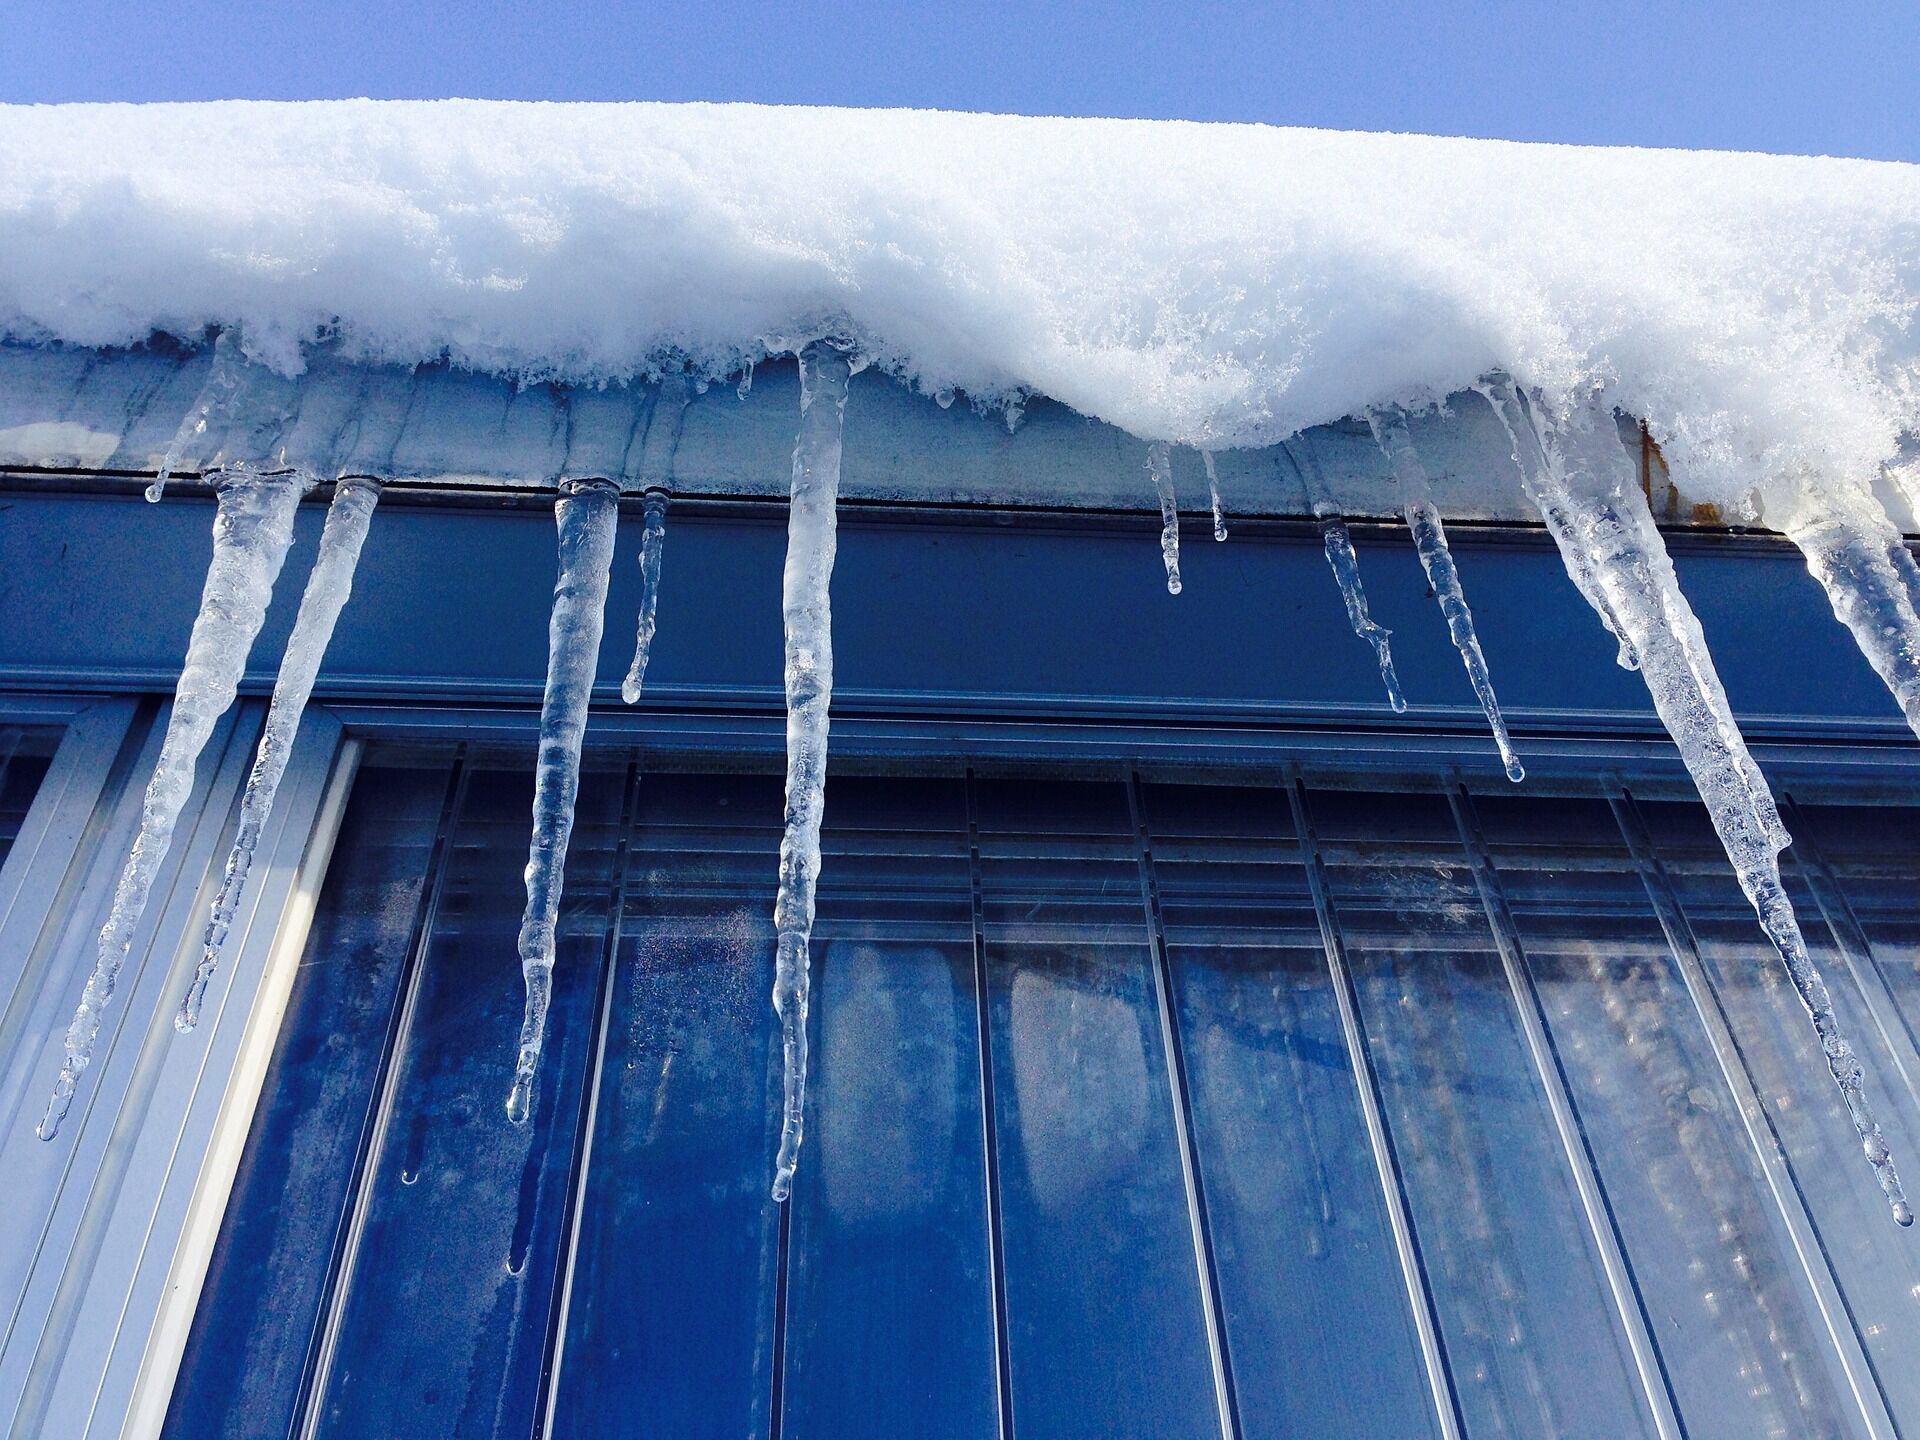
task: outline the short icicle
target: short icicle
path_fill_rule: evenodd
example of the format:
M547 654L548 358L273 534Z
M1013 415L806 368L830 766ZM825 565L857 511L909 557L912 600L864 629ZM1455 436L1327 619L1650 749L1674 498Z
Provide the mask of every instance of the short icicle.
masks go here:
M158 502L162 497L166 484L180 464L189 445L204 433L215 416L226 418L232 415L246 388L246 361L241 352L238 330L230 327L220 331L213 346L209 373L193 406L181 423L165 451L155 478L144 493L148 502Z
M646 490L643 501L644 513L640 560L642 588L634 657L622 685L622 700L630 706L640 699L655 633L668 495L663 489Z
M1441 516L1433 499L1428 475L1411 442L1402 414L1370 411L1367 418L1376 441L1388 459L1399 486L1403 510L1419 558L1447 624L1449 632L1491 728L1507 777L1516 784L1524 779L1524 769L1514 749L1493 689L1488 669L1450 550Z
M800 354L801 416L793 453L788 547L783 577L787 751L784 824L774 916L777 944L773 1004L781 1022L784 1064L782 1125L772 1190L776 1202L788 1198L801 1144L808 1059L809 948L819 867L832 681L830 586L836 550L836 505L841 471L842 427L851 363L847 353L828 342L814 342Z
M1216 462L1212 451L1201 448L1200 452L1208 483L1209 497L1214 537L1217 543L1226 541L1228 534L1219 487Z
M1545 415L1503 378L1482 388L1510 434L1525 490L1547 520L1568 570L1601 618L1634 653L1657 712L1678 748L1740 882L1806 1010L1858 1137L1897 1223L1910 1226L1914 1216L1864 1092L1862 1065L1839 1028L1826 983L1808 951L1780 877L1778 855L1790 841L1767 785L1746 746L1696 620L1608 412L1596 406L1567 419Z
M1177 503L1171 477L1170 447L1167 443L1156 441L1148 444L1147 469L1157 494L1162 520L1161 549L1167 577L1167 588L1170 594L1178 595L1182 589L1179 552L1179 521Z
M318 551L282 661L254 762L245 789L237 831L204 935L202 955L189 989L175 1017L175 1028L182 1033L195 1029L208 983L216 968L265 825L269 817L326 649L351 591L352 580L382 486L367 476L341 479L330 504Z
M1761 491L1767 522L1786 533L1803 554L1808 570L1822 586L1834 612L1899 705L1911 729L1920 736L1920 603L1920 570L1896 526L1867 485L1842 477L1804 473L1778 477Z
M95 963L66 1034L64 1062L37 1133L42 1140L54 1139L71 1104L80 1073L89 1065L101 1023L183 808L192 791L198 759L219 719L231 707L291 541L294 512L311 480L295 473L264 474L238 465L216 477L217 508L213 528L213 551L158 760L144 796L139 831L115 889L108 916L98 936Z
M1326 556L1343 598L1353 632L1373 649L1392 710L1401 714L1407 708L1391 655L1390 631L1371 619L1357 558L1345 520L1327 488L1309 440L1302 437L1292 442L1283 442L1280 452L1301 483L1309 506L1320 526ZM1295 451L1296 444L1303 447L1304 461Z
M549 658L540 725L529 859L525 873L527 900L518 942L527 995L515 1074L505 1109L517 1125L529 1119L550 999L566 856L574 821L582 748L601 640L618 514L618 489L610 480L591 478L564 481L555 508L558 537L558 572L549 624Z

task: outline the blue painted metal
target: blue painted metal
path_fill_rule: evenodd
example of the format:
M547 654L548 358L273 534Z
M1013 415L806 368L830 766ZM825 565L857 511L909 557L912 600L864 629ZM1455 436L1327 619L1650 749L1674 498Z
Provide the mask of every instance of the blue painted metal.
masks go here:
M1412 712L1397 722L1382 701L1369 651L1352 637L1311 528L1238 526L1227 545L1191 545L1185 593L1167 596L1148 521L853 508L843 514L835 588L837 712L980 714L1117 712L1198 721L1283 723L1334 718L1361 728L1470 730L1477 714L1409 546L1394 528L1355 527L1374 610L1390 627ZM407 505L396 490L377 520L317 691L332 698L524 702L540 692L552 571L550 519L541 507L490 509ZM151 507L131 497L17 492L0 522L0 688L159 689L173 682L203 576L211 505L187 494ZM1676 561L1743 721L1898 730L1898 714L1789 546L1760 540L1675 540ZM673 580L663 598L645 709L776 707L780 684L781 509L747 502L675 508ZM1454 541L1491 667L1520 734L1623 726L1654 733L1642 682L1614 665L1611 645L1538 532L1461 528ZM263 692L293 616L291 605L271 612L248 677ZM626 549L617 558L609 614L631 615L639 603L639 569ZM626 627L612 623L601 665L603 699L614 700ZM302 513L292 566L308 564L322 516L315 505Z

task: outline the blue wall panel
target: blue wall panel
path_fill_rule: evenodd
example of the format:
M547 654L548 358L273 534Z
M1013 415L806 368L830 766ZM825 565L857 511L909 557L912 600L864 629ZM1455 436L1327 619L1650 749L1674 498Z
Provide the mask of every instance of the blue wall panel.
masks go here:
M1047 703L1070 707L1144 704L1198 716L1285 712L1391 722L1368 649L1352 635L1315 533L1240 526L1223 546L1194 526L1186 537L1184 594L1166 594L1152 528L1135 521L995 524L981 517L917 520L852 509L845 513L835 583L837 698L846 706L987 710ZM545 508L451 509L391 494L376 515L356 591L321 677L322 694L529 698L542 682L555 531ZM0 683L147 688L171 683L184 648L209 549L210 500L185 494L153 507L134 497L16 492L0 512ZM1746 716L1816 716L1897 727L1897 711L1785 543L1676 541L1677 562L1737 708ZM779 589L785 513L777 504L673 512L649 690L654 698L776 702L780 675ZM1642 682L1613 664L1613 648L1540 534L1462 530L1454 543L1500 696L1526 729L1590 710L1651 724ZM1356 537L1374 616L1389 627L1414 720L1474 724L1478 713L1410 546L1394 528L1361 528ZM601 678L609 699L628 658L639 594L637 515L626 516L616 557ZM254 662L253 684L266 689L313 554L323 507L310 503Z

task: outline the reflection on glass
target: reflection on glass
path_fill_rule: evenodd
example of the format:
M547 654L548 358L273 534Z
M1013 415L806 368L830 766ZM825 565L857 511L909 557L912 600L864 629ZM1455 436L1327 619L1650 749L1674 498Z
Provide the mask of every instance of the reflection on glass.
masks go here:
M1550 1033L1627 1251L1650 1330L1687 1433L1697 1440L1850 1435L1844 1378L1831 1363L1820 1319L1709 1040L1649 902L1638 868L1600 800L1567 800L1550 807L1487 796L1475 805L1547 1016Z
M1699 817L1683 805L1642 804L1649 831L1696 937L1719 1004L1724 1008L1745 1065L1768 1110L1861 1345L1873 1363L1873 1377L1897 1425L1920 1426L1920 1364L1914 1363L1914 1336L1920 1333L1920 1246L1913 1233L1892 1227L1869 1171L1859 1164L1859 1150L1841 1100L1805 1025L1804 1011L1724 867L1713 867L1703 853ZM1842 1030L1852 1038L1870 1078L1877 1110L1896 1155L1920 1149L1920 1118L1828 927L1815 921L1821 912L1797 860L1784 871L1790 896L1803 915L1811 955L1827 977Z
M778 1121L778 1079L769 992L773 935L766 883L779 844L780 790L777 776L658 776L643 778L630 855L626 905L607 1019L589 1167L585 1177L552 1423L555 1435L620 1435L643 1423L645 1433L696 1439L767 1432L774 1352L771 1332L778 1267L777 1214L765 1183Z
M508 1124L496 1097L510 1077L511 1048L500 1039L516 1032L517 922L523 899L514 849L522 848L532 794L529 775L494 771L473 774L456 831L446 888L420 969L408 1028L399 1040L390 1119L372 1165L363 1232L352 1260L335 1349L320 1389L317 1436L356 1440L381 1433L480 1440L528 1433L537 1404L551 1298L565 1239L562 1223L610 894L609 864L621 787L618 781L583 784L560 938L549 1046L550 1082L542 1084L535 1125Z
M1220 1424L1207 1341L1207 1316L1174 1126L1173 1093L1160 1035L1152 950L1125 790L1120 784L1030 786L1004 782L979 786L979 822L1015 1431L1052 1437L1215 1437Z
M837 1440L850 1429L907 1440L971 1440L996 1433L998 1406L965 796L963 782L849 778L835 780L827 810L814 942L814 1072L809 1086L808 1145L795 1181L784 1350L782 1435L798 1440Z
M1447 1357L1469 1437L1650 1436L1650 1420L1565 1159L1451 815L1438 795L1348 796L1312 796L1338 918L1347 938L1367 1035L1434 1295Z
M1440 1432L1402 1261L1436 1322L1431 1355L1466 1440L1634 1440L1652 1428L1617 1306L1651 1338L1654 1368L1690 1440L1855 1440L1866 1431L1807 1264L1830 1263L1849 1323L1900 1430L1920 1432L1920 1247L1889 1224L1797 1007L1697 805L1643 805L1661 862L1707 974L1678 962L1605 799L1487 795L1473 803L1518 945L1516 998L1450 810L1441 794L1317 790L1308 797L1365 1033L1345 1033L1285 792L1238 786L834 776L818 910L809 1157L785 1212L766 1196L780 1096L768 882L780 835L778 775L645 773L621 877L612 873L626 759L588 775L570 870L551 1059L535 1124L509 1127L496 1104L518 1019L517 927L531 777L476 769L438 850L452 757L374 757L360 773L183 1365L166 1434L282 1434L312 1402L320 1435L525 1436L546 1404L546 1434L976 1437L996 1433L1003 1403L1023 1436L1218 1437L1226 1403L1243 1440L1417 1440ZM1800 804L1787 875L1824 968L1877 1081L1895 1144L1920 1150L1920 1110L1896 1060L1920 1016L1919 811ZM1820 1251L1797 1254L1725 1074L1750 1073ZM1542 1083L1562 1087L1598 1205L1582 1207ZM1612 1226L1627 1271L1617 1298L1595 1256L1591 1225ZM1357 1096L1370 1076L1392 1154L1378 1164ZM316 1400L300 1395L312 1343L335 1317ZM409 943L429 893L440 900L415 972ZM1695 1000L1726 1016L1737 1044L1718 1051ZM1545 1027L1530 1050L1515 1003L1537 999ZM1412 1243L1396 1247L1387 1196L1404 1197ZM624 895L617 948L606 937L615 890Z
M1245 792L1224 787L1149 786L1145 798L1191 1097L1191 1110L1243 1434L1250 1440L1370 1440L1437 1435L1436 1418L1318 929L1318 922L1283 794L1251 805Z
M308 1351L323 1312L328 1261L340 1240L345 1206L353 1186L357 1143L369 1119L383 1056L380 1042L392 1023L450 776L445 768L393 768L370 763L360 770L287 1005L285 1021L206 1278L164 1431L169 1440L288 1434L297 1414Z

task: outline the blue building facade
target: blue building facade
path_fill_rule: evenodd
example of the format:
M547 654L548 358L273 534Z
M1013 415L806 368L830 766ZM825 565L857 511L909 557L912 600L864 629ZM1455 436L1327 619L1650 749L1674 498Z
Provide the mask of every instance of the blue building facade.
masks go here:
M815 962L808 1137L792 1199L768 1197L780 1088L771 913L781 814L780 571L785 517L756 435L792 434L777 369L733 412L691 410L664 462L627 433L626 499L564 905L553 1017L533 1121L503 1116L521 1000L516 948L554 545L551 500L589 407L558 402L493 434L496 469L544 433L561 459L500 484L471 407L416 399L400 434L440 437L449 460L361 467L390 482L201 1031L173 1032L293 605L276 600L241 702L218 729L69 1126L50 1144L31 1133L152 761L197 596L213 502L191 479L154 507L139 500L137 421L91 463L16 439L0 524L0 974L11 1232L0 1246L0 1431L18 1435L1410 1436L1893 1437L1920 1429L1920 1248L1890 1222L1798 1004L1650 707L1539 529L1486 502L1475 472L1509 463L1470 414L1433 441L1462 576L1528 779L1508 783L1404 531L1382 520L1344 432L1320 437L1411 707L1395 715L1328 573L1320 535L1269 454L1235 459L1225 545L1192 506L1180 596L1167 595L1137 460L1111 432L1041 406L1021 435L868 385L854 392L834 600L837 679ZM1920 749L1789 546L1704 523L1668 535L1735 708L1795 835L1785 876L1899 1157L1920 1156ZM659 635L641 704L617 701L636 607L641 482L672 489ZM312 557L324 490L301 512L283 593ZM84 395L48 418L99 435L106 403Z

